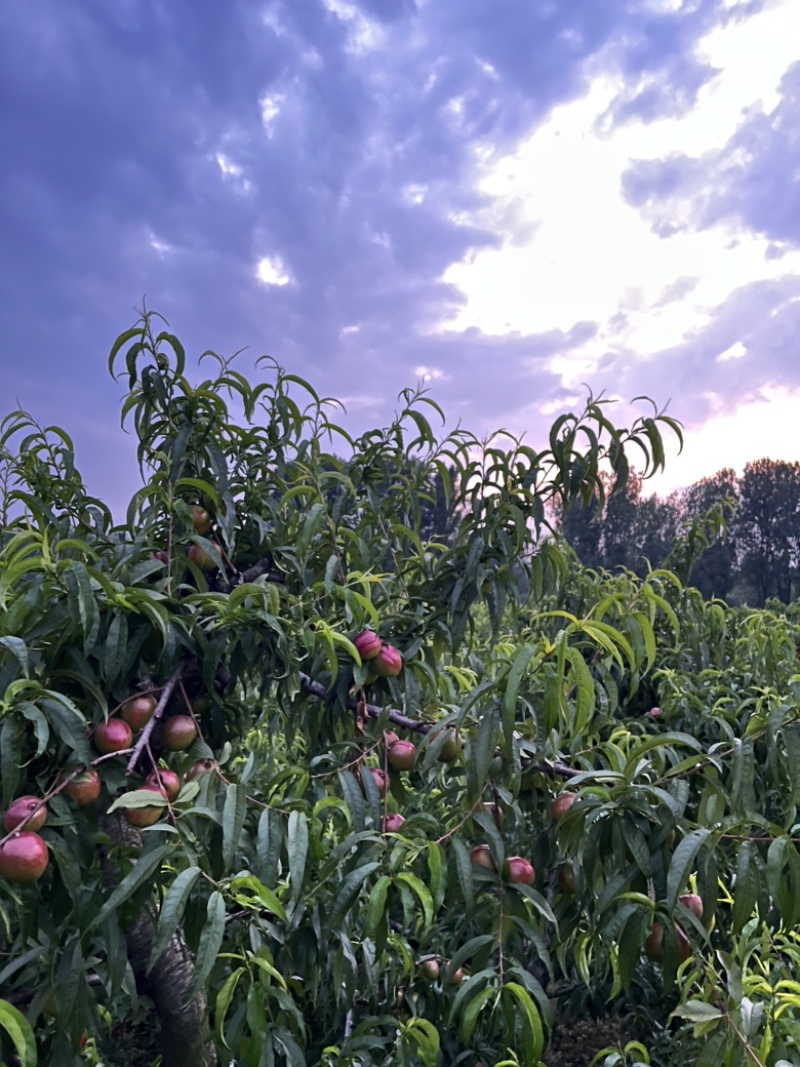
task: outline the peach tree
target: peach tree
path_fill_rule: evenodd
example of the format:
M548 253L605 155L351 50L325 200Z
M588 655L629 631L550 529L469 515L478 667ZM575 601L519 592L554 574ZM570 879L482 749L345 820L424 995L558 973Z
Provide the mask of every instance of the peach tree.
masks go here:
M624 485L634 453L648 475L664 466L663 430L680 431L662 411L616 427L602 398L556 420L543 451L501 433L483 441L462 430L434 432L442 413L423 391L406 391L393 423L352 439L334 420L337 404L267 359L254 386L226 358L203 354L214 375L192 385L180 341L148 313L112 345L110 370L126 379L121 422L134 433L142 482L121 523L83 485L68 432L14 410L0 428L3 498L0 532L0 768L4 825L0 848L0 1028L3 1063L116 1064L127 1033L157 1036L163 1066L541 1064L564 1022L618 1010L620 1037L598 1063L658 1062L660 1034L686 1049L687 1065L796 1062L799 865L794 834L800 765L795 629L792 618L705 602L671 571L615 576L583 571L549 529L551 510ZM420 538L440 491L447 501L449 536ZM702 521L683 543L703 543Z

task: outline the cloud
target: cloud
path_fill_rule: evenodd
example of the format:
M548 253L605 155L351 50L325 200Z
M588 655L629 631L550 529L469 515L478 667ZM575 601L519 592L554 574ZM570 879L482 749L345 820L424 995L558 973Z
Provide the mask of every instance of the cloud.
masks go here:
M582 94L599 64L630 85L611 110L614 123L688 106L712 71L692 54L695 41L732 15L722 0L701 0L672 9L641 0L576 0L568 5L494 0L272 0L264 5L112 0L30 0L0 7L0 98L11 103L0 116L0 222L9 263L0 299L10 369L4 366L4 392L52 416L65 407L114 435L118 387L105 378L105 354L114 335L129 324L142 293L170 319L191 350L266 350L334 395L379 399L360 408L362 417L385 418L419 366L438 369L437 399L467 422L484 422L538 397L541 405L565 394L551 357L597 330L595 323L525 336L489 337L469 330L440 334L437 328L464 304L460 289L441 280L448 267L500 243L496 230L473 221L489 198L477 188L482 165L512 150L555 106ZM645 211L653 201L652 177L636 172L628 184ZM688 179L682 162L674 174L676 196Z
M679 344L655 352L645 359L631 351L608 352L592 376L594 385L614 381L628 397L640 393L656 397L662 402L672 397L671 412L691 428L697 428L710 418L762 399L773 389L800 389L800 360L787 358L787 352L793 351L800 333L800 276L788 275L781 278L749 283L736 289L719 305L711 309L706 323L692 331ZM666 397L663 389L666 382L670 384Z
M756 105L746 113L736 131L723 147L695 157L679 152L663 159L635 161L624 176L622 189L628 203L638 208L658 233L665 235L685 229L702 229L722 224L756 233L775 243L767 254L776 259L786 246L800 247L800 61L791 66L780 81L780 102L770 111Z

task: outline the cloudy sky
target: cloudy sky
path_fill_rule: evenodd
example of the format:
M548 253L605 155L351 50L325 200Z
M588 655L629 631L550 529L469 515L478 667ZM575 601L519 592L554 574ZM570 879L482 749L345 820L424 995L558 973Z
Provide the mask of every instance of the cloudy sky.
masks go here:
M130 472L132 449L116 428L120 390L104 370L109 346L145 293L191 350L267 352L347 405L353 430L387 419L399 390L424 378L447 413L480 434L502 425L540 444L555 414L581 403L585 384L626 400L645 392L687 425L687 447L658 485L662 491L762 455L800 459L795 429L800 417L800 49L796 0L223 0L8 0L0 6L0 241L2 251L0 408L23 407L72 431L91 487L113 500Z

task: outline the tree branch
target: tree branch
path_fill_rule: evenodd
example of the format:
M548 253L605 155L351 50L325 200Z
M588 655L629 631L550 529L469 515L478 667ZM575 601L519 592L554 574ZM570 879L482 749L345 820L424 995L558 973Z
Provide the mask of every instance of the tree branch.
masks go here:
M155 725L161 718L174 689L181 677L185 665L181 662L170 677L164 687L153 714L151 718L144 728L134 747L126 768L126 773L131 775L142 751L148 743Z
M426 735L438 725L438 723L412 719L394 709L388 709L388 717L390 722L407 730ZM549 777L573 778L579 776L582 772L560 763L529 763L524 766L524 770L530 770L545 774ZM301 672L300 681L303 690L320 699L325 699L327 692L323 685ZM378 706L366 703L362 706L368 716L375 719L382 716L386 710ZM359 702L354 698L348 698L347 707L356 710Z

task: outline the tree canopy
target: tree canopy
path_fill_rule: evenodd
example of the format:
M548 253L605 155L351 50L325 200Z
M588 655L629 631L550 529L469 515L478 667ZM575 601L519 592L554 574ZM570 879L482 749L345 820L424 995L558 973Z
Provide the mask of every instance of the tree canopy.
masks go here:
M628 428L615 425L607 401L589 396L583 412L559 416L542 451L501 433L482 441L463 430L436 435L440 410L425 392L405 391L395 421L352 440L334 421L337 405L268 359L254 385L228 359L204 353L213 375L192 386L180 341L147 312L113 344L108 365L127 382L121 421L136 434L142 483L120 524L82 482L69 433L16 410L0 426L5 495L0 536L0 769L5 830L0 845L0 1027L3 1063L169 1065L435 1065L604 1063L787 1065L800 1057L796 980L800 865L795 840L800 767L795 617L710 602L668 569L610 574L584 568L549 525L553 514L625 497L632 452L645 458L644 477L664 467L663 433L681 433L677 422L647 405ZM448 521L447 537L433 539L430 510L437 501ZM602 1016L601 1044L579 1024Z

